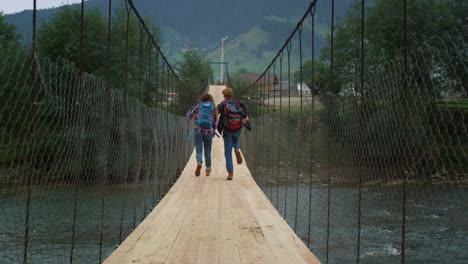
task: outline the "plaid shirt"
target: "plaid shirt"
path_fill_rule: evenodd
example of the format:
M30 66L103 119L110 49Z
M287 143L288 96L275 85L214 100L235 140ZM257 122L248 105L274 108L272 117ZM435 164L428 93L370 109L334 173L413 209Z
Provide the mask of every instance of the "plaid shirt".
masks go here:
M205 135L211 135L215 130L217 126L218 119L214 112L213 113L213 123L212 128L208 129L204 129L199 127L195 125L194 130ZM196 120L198 112L199 112L199 105L197 104L193 106L192 106L186 115L187 119L190 120L194 119Z

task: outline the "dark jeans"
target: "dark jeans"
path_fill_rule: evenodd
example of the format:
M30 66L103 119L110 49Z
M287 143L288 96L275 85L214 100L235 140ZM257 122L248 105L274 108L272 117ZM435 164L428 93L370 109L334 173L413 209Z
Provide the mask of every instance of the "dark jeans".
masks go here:
M240 149L240 141L241 129L235 131L225 130L223 132L223 136L225 152L226 166L226 168L228 172L232 172L233 171L232 150L233 148L237 150Z

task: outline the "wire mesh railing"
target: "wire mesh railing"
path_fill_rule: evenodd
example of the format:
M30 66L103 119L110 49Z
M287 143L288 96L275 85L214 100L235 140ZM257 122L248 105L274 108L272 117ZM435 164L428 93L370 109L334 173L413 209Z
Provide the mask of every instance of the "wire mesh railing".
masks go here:
M85 34L92 23L86 20L85 2L70 9L79 15L80 30L72 33L79 42L79 48L73 57L54 60L38 55L36 41L36 2L34 0L32 46L0 47L0 245L0 263L79 263L102 262L149 213L177 179L191 154L192 145L185 139L191 125L183 118L170 112L178 110L177 95L182 84L158 46L157 41L131 1L125 1L123 20L119 23L109 0L107 47L100 60L104 66L93 73L86 73L89 60L97 51L89 53L86 45L96 40L89 40Z
M358 23L353 25L355 38L349 40L344 46L351 55L345 62L336 60L336 53L341 52L333 37L337 33L334 17L334 0L330 6L320 1L313 1L286 42L261 76L250 88L249 98L253 108L251 121L255 131L246 134L243 151L252 174L263 191L289 224L323 263L463 263L468 256L467 230L465 209L468 163L466 152L468 146L466 76L466 27L450 30L408 47L406 1L393 1L401 4L401 45L395 48L402 52L391 58L371 53L373 48L384 50L383 46L374 46L366 36L367 18L364 13L366 6L363 0L357 8ZM316 51L316 43L323 40L323 17L331 13L326 40L330 43L322 49L321 60ZM299 67L296 72L292 67L293 62L298 62ZM295 90L292 79L298 84Z

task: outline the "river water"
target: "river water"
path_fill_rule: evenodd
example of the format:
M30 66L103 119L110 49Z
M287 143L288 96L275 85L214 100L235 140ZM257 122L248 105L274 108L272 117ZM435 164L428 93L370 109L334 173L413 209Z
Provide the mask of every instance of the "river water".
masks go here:
M99 263L100 233L101 214L103 215L103 231L102 260L110 255L119 243L119 239L122 214L122 205L124 203L122 233L124 239L133 229L134 225L140 224L145 214L149 213L154 194L139 186L83 186L78 189L77 196L76 227L73 263ZM31 236L29 250L29 263L70 263L72 231L76 188L72 186L55 186L34 191L31 199L30 222ZM0 263L22 263L23 257L26 194L0 196ZM103 195L105 198L104 214L101 213ZM155 201L159 193L155 193ZM146 213L145 208L145 196L146 198Z
M70 259L74 201L77 200L76 230L73 263L99 263L100 228L102 196L105 196L102 260L110 255L119 243L119 235L122 212L122 203L124 203L124 218L121 237L127 236L151 208L153 194L140 187L129 187L117 186L104 188L97 186L80 188L77 193L73 187L57 187L35 191L32 197L30 223L31 236L29 250L29 263L69 263ZM330 192L330 211L329 232L327 232L327 218L328 190L326 186L265 186L263 190L291 226L305 242L322 262L326 261L327 235L329 236L328 253L329 263L356 263L357 220L358 216L357 203L358 194L356 188L332 188ZM468 263L468 230L467 189L437 186L433 188L427 187L409 187L406 233L406 263ZM400 188L392 187L363 188L362 197L360 263L400 263L402 193ZM0 196L0 263L21 263L23 258L25 206L26 194ZM310 197L312 202L309 207Z
M406 263L468 263L468 212L467 207L468 189L454 188L448 186L424 187L410 186L408 190L405 251ZM402 214L402 192L400 187L384 187L363 188L362 193L360 263L400 263ZM326 259L327 237L328 190L327 186L316 186L301 185L286 187L268 186L262 188L278 210L297 233L306 243L310 243L311 251L324 263ZM356 263L356 257L358 220L358 190L354 188L345 188L333 187L330 191L330 208L329 241L328 246L330 263ZM311 209L309 222L309 204Z

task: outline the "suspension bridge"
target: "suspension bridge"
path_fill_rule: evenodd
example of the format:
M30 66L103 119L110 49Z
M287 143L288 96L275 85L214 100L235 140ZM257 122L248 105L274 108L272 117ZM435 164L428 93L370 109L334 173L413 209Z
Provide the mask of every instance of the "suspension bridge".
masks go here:
M193 154L179 179L153 211L104 263L320 263L317 259L283 219L257 185L245 163L235 167L235 181L226 181L226 174L224 166L218 166L224 163L224 147L222 139L216 138L213 143L213 173L208 177L202 175L195 178L194 173L196 167L195 152ZM209 91L218 103L223 100L221 92L225 86L211 86Z
M400 19L390 42L381 43L370 36L366 1L356 1L351 28L337 23L334 1L312 1L264 71L246 87L225 67L225 84L201 86L199 93L207 90L218 103L223 100L221 91L229 86L250 106L252 131L243 131L241 145L243 164L235 164L233 181L226 181L223 138L213 138L213 173L194 177L196 164L192 142L186 139L193 126L183 115L198 96L165 56L152 27L139 12L137 1L125 0L122 14L114 15L113 0L107 0L107 34L100 45L92 46L97 39L90 40L85 1L73 8L79 30L71 30L77 45L69 59L41 56L37 35L37 0L33 0L31 41L29 46L7 45L0 47L0 263L333 263L465 263L468 258L466 211L468 161L466 35L466 26L454 27L416 43L409 25L413 6L405 0L390 0L398 7L388 11ZM93 73L90 58L100 61Z

